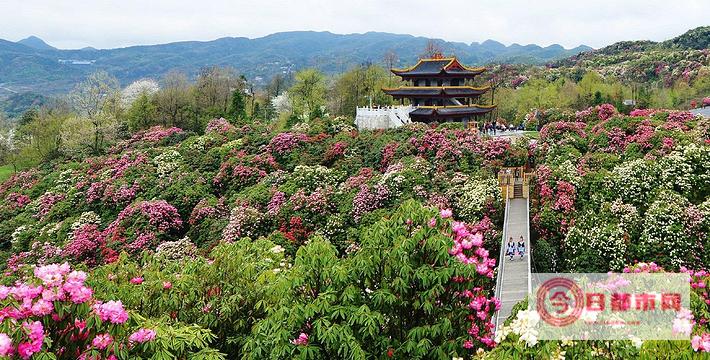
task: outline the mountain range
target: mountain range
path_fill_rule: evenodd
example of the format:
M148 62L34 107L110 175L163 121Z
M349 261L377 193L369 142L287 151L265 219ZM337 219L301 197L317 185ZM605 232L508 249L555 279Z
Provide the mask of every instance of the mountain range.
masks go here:
M572 49L566 49L559 45L542 46L513 44L508 46L493 40L470 44L389 33L375 32L342 35L328 32L295 31L277 33L259 38L229 37L208 41L190 41L100 50L89 48L74 50L56 49L35 36L15 42L0 40L0 97L15 92L32 92L49 95L68 91L89 73L100 69L105 70L118 78L123 85L144 77L157 78L171 70L178 70L194 76L200 68L212 65L232 66L256 83L266 82L277 73L286 73L306 67L316 67L327 73L341 72L356 64L367 62L382 63L384 54L390 50L395 52L399 60L396 66L407 66L413 64L430 40L435 40L447 55L452 54L458 56L465 64L478 65L495 62L540 64L574 55L592 48L583 45Z

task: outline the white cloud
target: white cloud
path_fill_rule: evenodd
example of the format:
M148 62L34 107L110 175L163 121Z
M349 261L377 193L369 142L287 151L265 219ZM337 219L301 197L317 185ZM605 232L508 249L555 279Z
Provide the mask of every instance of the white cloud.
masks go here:
M581 44L599 47L618 41L639 39L664 40L678 35L693 27L706 25L707 0L594 0L580 1L558 0L505 0L449 1L443 2L428 0L367 0L344 2L328 0L264 0L258 1L230 0L123 0L119 1L99 0L86 1L54 0L0 0L0 38L16 41L30 35L37 35L52 45L63 48L75 48L89 46L104 48L187 40L209 40L226 36L258 37L279 31L300 30L326 30L338 33L377 31L412 34L468 43L491 38L507 44L513 43L546 45L557 43L569 48Z

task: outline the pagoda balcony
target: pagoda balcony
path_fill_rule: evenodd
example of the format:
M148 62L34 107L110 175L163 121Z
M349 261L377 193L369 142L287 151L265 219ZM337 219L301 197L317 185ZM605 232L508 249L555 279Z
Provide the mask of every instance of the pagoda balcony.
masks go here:
M407 98L464 98L480 96L490 90L490 85L480 86L482 87L464 86L403 86L396 88L384 88L383 91L396 99Z

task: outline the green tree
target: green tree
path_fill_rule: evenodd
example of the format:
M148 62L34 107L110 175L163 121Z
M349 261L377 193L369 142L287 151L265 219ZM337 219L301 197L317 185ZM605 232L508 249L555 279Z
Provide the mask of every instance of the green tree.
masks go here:
M147 128L153 125L157 116L157 107L154 101L147 93L143 92L134 100L127 112L126 117L130 131L134 131Z
M49 161L58 158L64 150L62 132L66 130L65 123L74 115L64 108L47 106L42 108L38 111L35 119L19 127L19 136L22 142L19 156L24 165L28 166L37 164L44 161Z
M293 104L294 113L300 117L304 118L311 119L311 115L315 114L320 111L320 108L325 105L325 94L326 90L325 77L322 73L315 69L306 69L297 73L295 77L295 82L288 92L290 98Z
M389 105L393 103L393 98L383 92L381 88L388 87L389 82L388 71L378 65L366 64L357 66L337 77L330 91L330 97L329 108L336 114L343 115L354 116L356 112L356 107L361 106L369 105L370 101L373 105ZM392 87L397 85L393 80Z
M231 99L227 115L227 119L234 124L243 124L247 118L246 105L244 91L240 89L232 91Z
M238 75L235 69L228 67L223 67L213 66L202 69L199 74L193 91L194 91L196 110L198 117L205 119L227 116L233 92L236 91L243 91L245 84L242 77Z

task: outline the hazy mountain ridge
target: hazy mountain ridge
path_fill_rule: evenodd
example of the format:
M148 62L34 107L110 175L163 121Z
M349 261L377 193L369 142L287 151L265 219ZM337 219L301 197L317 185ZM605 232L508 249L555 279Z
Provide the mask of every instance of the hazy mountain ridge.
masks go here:
M271 34L260 38L227 37L209 41L188 41L154 45L143 45L112 49L95 49L63 50L53 48L37 37L31 37L16 43L0 40L0 85L18 92L28 91L49 94L67 91L87 74L100 69L106 70L116 76L124 84L143 77L159 77L168 71L175 69L194 75L201 67L212 65L228 65L234 67L251 79L261 78L267 80L276 73L314 66L327 73L341 72L356 64L366 62L381 63L385 52L392 50L397 53L399 60L398 66L412 65L430 38L378 32L341 35L328 32L296 31ZM468 64L484 64L492 62L520 62L541 64L591 49L587 46L565 49L558 45L546 46L514 44L507 46L492 40L469 44L436 39L446 54L455 54ZM0 96L8 95L7 90L0 89Z

